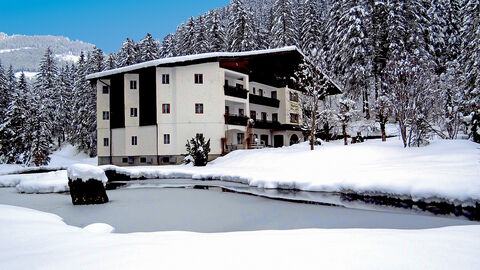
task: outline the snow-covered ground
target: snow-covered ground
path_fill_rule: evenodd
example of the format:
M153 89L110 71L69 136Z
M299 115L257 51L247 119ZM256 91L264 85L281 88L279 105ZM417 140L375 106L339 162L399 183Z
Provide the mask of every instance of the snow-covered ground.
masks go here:
M28 167L20 165L4 164L0 164L0 176L3 175L35 170L40 168L49 170L50 169L54 170L57 169L67 169L71 165L79 163L93 165L97 165L97 157L92 158L88 157L88 155L82 152L79 152L76 148L69 144L65 144L59 149L53 152L50 156L51 160L47 166L35 167ZM1 187L1 181L0 184Z
M84 229L66 225L61 218L55 215L19 207L0 205L0 265L0 269L197 269L392 269L477 269L480 264L480 226L460 226L421 230L363 229L312 229L281 231L263 231L203 234L187 232L162 232L121 234L109 233L114 229L105 224L97 224Z
M64 192L69 190L68 183L67 173L66 169L73 164L80 164L97 165L97 158L90 158L85 153L76 151L76 148L70 145L64 145L62 148L56 151L50 156L51 160L48 166L36 167L27 167L20 165L0 164L0 187L16 187L17 192L28 193L41 193ZM36 170L38 169L53 170L60 170L55 172L23 174L14 174Z
M186 166L142 167L127 167L103 166L104 169L112 169L133 177L213 179L238 182L261 188L299 189L297 190L357 193L367 195L382 195L420 200L443 201L466 205L480 201L480 145L464 140L436 140L426 147L404 149L398 138L393 138L384 143L379 140L371 140L361 144L345 146L340 142L327 143L311 152L307 143L278 149L242 150L235 151L212 162L203 168Z
M380 140L370 140L364 143L346 146L340 141L324 144L311 152L307 143L276 149L242 150L235 151L210 163L205 167L195 167L186 165L145 167L132 167L100 166L105 170L113 170L137 178L143 177L152 179L159 178L176 178L209 179L238 182L261 188L298 189L296 190L353 193L368 195L382 195L416 200L435 201L446 201L458 205L469 205L480 201L480 145L464 140L435 140L428 147L404 149L398 138L392 138L383 144ZM48 182L62 186L51 190L61 190L67 184L67 178L59 179L55 174L43 174L38 176L38 182ZM12 176L0 177L0 186L15 186L22 181L12 184ZM56 154L52 160L52 164L69 163L61 161L60 155ZM27 188L17 189L22 192L27 192ZM42 190L49 190L44 186Z

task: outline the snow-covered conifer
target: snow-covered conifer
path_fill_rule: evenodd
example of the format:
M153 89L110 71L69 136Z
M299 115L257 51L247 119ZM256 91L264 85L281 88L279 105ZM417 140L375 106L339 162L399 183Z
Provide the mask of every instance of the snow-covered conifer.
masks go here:
M273 22L271 31L270 31L272 39L271 42L271 47L275 48L280 47L297 44L297 32L293 10L293 5L291 0L275 0L272 11L273 18Z
M159 57L159 43L152 37L150 33L147 33L144 39L141 40L138 44L140 62L143 62L158 59Z
M117 55L117 61L118 67L123 67L131 65L137 63L138 55L137 47L133 40L129 38L127 38L123 43L121 48Z

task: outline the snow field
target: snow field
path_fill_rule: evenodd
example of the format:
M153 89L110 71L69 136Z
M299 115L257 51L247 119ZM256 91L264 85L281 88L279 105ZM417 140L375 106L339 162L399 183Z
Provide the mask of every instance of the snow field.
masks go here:
M221 233L160 232L148 233L112 234L103 223L98 230L83 229L66 225L61 218L55 215L14 206L0 205L0 242L0 269L202 269L309 269L313 266L317 269L476 269L480 263L479 251L480 247L480 226L460 226L421 230L365 229L312 229L281 231L264 231Z

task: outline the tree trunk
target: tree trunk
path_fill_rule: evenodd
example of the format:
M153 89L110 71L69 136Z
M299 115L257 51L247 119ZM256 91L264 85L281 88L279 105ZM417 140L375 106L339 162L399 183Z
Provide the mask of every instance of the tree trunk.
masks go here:
M386 140L386 138L385 123L383 114L379 114L379 119L381 131L382 141L385 142Z
M366 114L365 117L367 120L370 119L370 113L369 106L368 93L369 92L365 91L364 96L364 110Z
M313 150L314 150L315 136L315 126L316 122L315 119L315 115L313 115L312 120L312 124L310 132L310 149Z
M342 131L344 139L344 145L348 145L347 135L346 130L346 125L344 125L346 124L342 125Z
M406 126L404 124L400 123L399 122L399 127L403 143L405 149L407 146L407 141Z

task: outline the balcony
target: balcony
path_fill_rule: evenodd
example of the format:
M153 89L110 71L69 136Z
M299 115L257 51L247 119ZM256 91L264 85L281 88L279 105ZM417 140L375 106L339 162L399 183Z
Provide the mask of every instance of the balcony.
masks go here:
M248 91L244 89L227 85L224 85L224 91L225 95L240 98L247 99Z
M247 126L248 120L249 118L245 116L228 114L225 114L225 122L226 124L243 126Z
M253 127L255 128L266 129L270 129L275 130L280 129L281 125L278 121L268 121L256 120Z
M279 108L280 102L278 99L261 96L257 95L249 94L249 99L250 103L267 106L278 108Z

